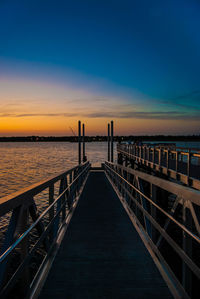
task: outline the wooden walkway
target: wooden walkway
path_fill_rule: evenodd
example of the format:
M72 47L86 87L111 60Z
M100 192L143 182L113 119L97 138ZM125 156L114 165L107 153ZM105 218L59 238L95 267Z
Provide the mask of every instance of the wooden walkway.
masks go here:
M115 298L143 298L172 298L171 294L139 236L111 185L108 181L103 171L91 171L80 199L55 260L39 297L40 299L47 298L55 299L70 298L76 299Z

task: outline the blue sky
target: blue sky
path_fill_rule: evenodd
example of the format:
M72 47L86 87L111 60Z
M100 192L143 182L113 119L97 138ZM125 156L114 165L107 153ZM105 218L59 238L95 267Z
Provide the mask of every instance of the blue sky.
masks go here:
M0 96L1 105L13 99L13 95L16 90L13 86L14 81L18 82L21 89L17 96L17 100L27 97L27 101L33 101L33 90L30 100L27 96L22 83L26 80L32 81L49 82L57 86L67 86L74 90L72 99L80 98L80 92L83 88L85 94L81 102L83 106L85 97L94 98L94 102L100 98L106 98L110 108L101 112L112 118L147 119L159 120L164 119L185 121L185 126L190 126L190 130L184 133L198 133L199 128L200 92L200 2L195 0L139 1L56 1L46 0L12 1L0 0L0 78L10 83L13 94L4 90ZM120 117L119 109L115 111L114 98L117 104L133 106L123 110L125 116ZM94 110L89 112L96 118L99 114L99 107L94 106ZM184 132L181 128L180 122L175 133ZM61 101L59 97L54 102ZM75 90L79 91L77 96Z

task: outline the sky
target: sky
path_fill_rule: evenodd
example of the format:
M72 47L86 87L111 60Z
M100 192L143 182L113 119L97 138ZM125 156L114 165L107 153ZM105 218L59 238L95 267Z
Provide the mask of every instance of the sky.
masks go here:
M66 135L72 135L70 127L77 133L77 122L80 118L86 125L86 135L106 134L107 123L113 119L115 124L115 135L148 135L163 134L167 135L190 134L199 134L200 121L200 0L169 0L165 1L157 0L124 1L96 0L69 1L35 0L24 1L18 0L0 0L0 136L51 135L61 136Z

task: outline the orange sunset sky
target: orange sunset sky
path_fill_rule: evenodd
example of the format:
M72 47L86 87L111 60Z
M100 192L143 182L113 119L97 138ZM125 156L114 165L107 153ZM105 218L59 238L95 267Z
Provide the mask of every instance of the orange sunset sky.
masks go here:
M48 78L37 79L9 77L10 78L1 78L0 85L0 101L1 111L0 115L1 119L0 135L3 136L45 135L43 136L54 135L58 136L65 135L72 135L70 127L77 133L77 122L79 119L86 124L86 134L91 135L101 134L105 135L107 123L112 119L115 121L115 134L120 135L139 134L183 134L187 132L185 128L188 120L182 119L176 119L173 115L168 119L168 115L153 113L152 108L158 104L151 103L148 109L148 101L143 94L135 92L134 104L126 90L114 93L110 91L106 94L102 89L103 82L98 86L98 82L90 82L90 78L85 86L79 83L67 81L59 83L52 79ZM188 126L188 133L191 133L191 128L195 129L198 125L198 121L190 119Z
M196 1L145 1L145 5L139 1L68 1L47 1L0 1L0 34L1 38L0 53L0 136L39 135L47 136L52 135L60 136L67 135L72 135L70 127L77 133L77 123L79 119L86 124L86 135L106 135L107 123L111 120L115 121L115 135L147 135L163 134L167 135L190 134L199 134L200 122L200 37L199 33L200 21L198 12L200 7Z

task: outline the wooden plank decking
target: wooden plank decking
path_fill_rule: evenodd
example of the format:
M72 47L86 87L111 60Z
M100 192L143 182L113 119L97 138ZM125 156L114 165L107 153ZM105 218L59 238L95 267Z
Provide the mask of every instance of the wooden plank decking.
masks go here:
M107 179L103 171L91 171L80 199L58 253L40 295L40 299L71 298L76 299L115 298L173 298L144 245L129 218L121 203Z

